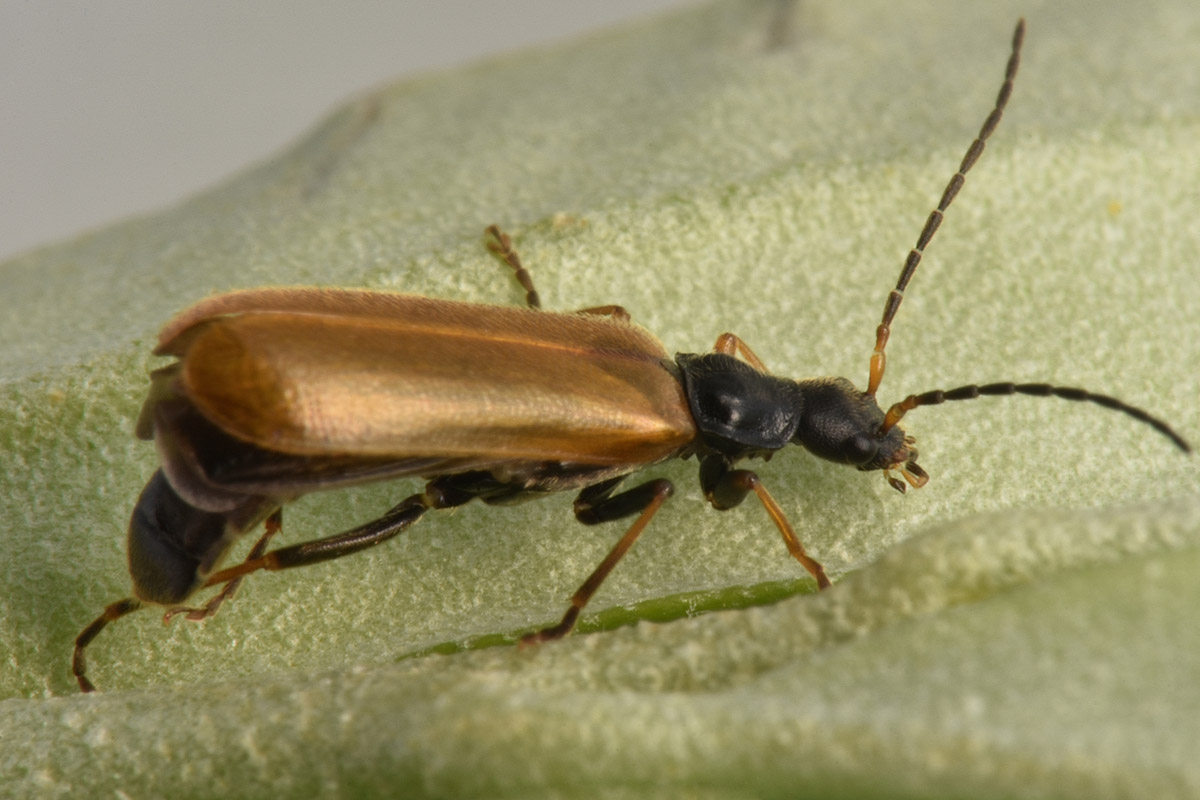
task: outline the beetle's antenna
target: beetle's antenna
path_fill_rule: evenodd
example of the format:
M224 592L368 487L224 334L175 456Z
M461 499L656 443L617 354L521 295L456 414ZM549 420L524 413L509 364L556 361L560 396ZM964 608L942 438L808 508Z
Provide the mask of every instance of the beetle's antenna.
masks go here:
M1078 388L1054 386L1043 383L994 383L983 385L967 385L946 391L936 390L910 396L890 407L878 433L880 437L897 424L908 411L920 406L938 405L946 401L974 399L983 396L1002 396L1020 394L1043 397L1054 396L1069 400L1091 402L1107 408L1121 412L1149 425L1168 438L1185 453L1190 453L1192 448L1186 440L1166 423L1143 410L1106 395L1092 393Z
M1018 22L1013 35L1011 54L1007 64L1004 80L993 109L983 124L979 133L968 149L957 171L947 185L936 209L931 212L920 234L916 244L907 257L898 281L886 300L881 322L877 329L875 348L871 357L867 395L874 397L884 374L886 363L885 349L890 333L890 326L903 299L903 293L921 261L924 250L941 224L944 214L964 184L966 174L984 151L985 143L997 127L1011 94L1018 67L1026 23L1022 17Z

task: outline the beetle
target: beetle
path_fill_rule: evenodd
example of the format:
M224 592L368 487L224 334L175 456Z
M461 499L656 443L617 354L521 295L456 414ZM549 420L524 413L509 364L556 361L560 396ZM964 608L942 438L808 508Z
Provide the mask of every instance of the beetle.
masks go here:
M785 379L771 374L746 343L731 333L721 334L711 353L671 355L620 306L590 308L570 314L541 311L537 291L509 237L493 225L487 229L488 248L509 266L526 293L526 308L479 305L393 293L342 289L284 288L244 290L211 297L176 316L162 329L155 354L176 359L151 373L151 387L137 423L137 436L155 441L161 462L136 503L128 529L127 550L134 595L110 605L78 635L71 668L83 692L96 689L86 675L84 650L107 624L149 603L165 607L165 620L181 614L194 621L211 617L251 572L293 568L335 559L381 543L408 529L430 510L452 508L476 499L499 506L562 491L577 491L574 516L586 525L637 517L609 553L578 589L559 623L523 637L523 644L565 637L596 590L674 490L662 477L619 492L618 486L630 473L671 458L697 456L703 497L718 511L733 508L754 493L782 535L789 551L824 590L831 584L756 473L736 465L795 444L823 459L882 474L897 491L926 484L914 440L897 423L914 408L984 396L1023 394L1092 402L1147 423L1187 453L1190 445L1166 423L1145 411L1105 395L1042 383L995 383L913 394L883 410L875 398L884 374L890 327L927 246L999 121L1012 92L1025 31L1020 20L997 101L911 249L878 324L865 392L844 378ZM331 536L268 551L268 542L282 529L282 505L308 492L418 475L426 485L377 519ZM232 544L262 523L265 530L240 564L219 569ZM185 605L202 587L222 587L202 606Z

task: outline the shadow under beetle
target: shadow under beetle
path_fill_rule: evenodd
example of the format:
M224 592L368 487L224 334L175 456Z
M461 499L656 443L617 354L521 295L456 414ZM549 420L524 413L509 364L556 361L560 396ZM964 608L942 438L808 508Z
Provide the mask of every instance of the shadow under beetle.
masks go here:
M1109 396L1041 383L971 385L908 396L885 411L876 403L891 325L922 254L997 124L1012 92L1024 31L1024 20L1016 26L1003 84L994 107L932 212L883 307L864 393L843 378L787 379L773 376L744 342L730 332L719 336L711 353L670 355L618 305L566 314L543 312L530 277L505 233L491 226L488 247L511 267L526 292L527 308L476 305L393 293L307 288L246 290L212 297L174 317L161 332L156 353L177 359L154 372L136 434L155 441L162 461L132 511L127 546L134 596L109 605L76 639L72 669L83 692L95 690L85 673L84 649L106 625L149 602L195 621L212 616L248 573L309 565L357 552L405 531L431 509L453 508L474 499L498 506L575 489L574 516L586 525L637 516L630 528L577 591L560 623L523 637L527 644L566 636L592 595L674 490L669 480L655 479L618 493L620 481L646 465L696 455L704 497L716 510L734 508L752 493L760 500L794 556L824 589L831 585L820 563L807 555L789 522L755 472L735 466L795 444L824 459L882 473L896 490L925 485L914 442L897 423L913 408L988 395L1052 396L1095 403L1147 423L1187 453L1190 446L1165 422ZM337 535L267 551L268 542L281 528L281 506L306 493L403 476L421 476L426 486L377 519ZM232 543L262 522L265 531L242 563L218 570ZM224 586L198 608L184 605L201 587Z

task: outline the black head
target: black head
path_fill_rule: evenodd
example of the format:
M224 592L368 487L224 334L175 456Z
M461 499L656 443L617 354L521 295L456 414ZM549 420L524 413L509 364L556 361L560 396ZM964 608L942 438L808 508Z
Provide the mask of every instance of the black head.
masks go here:
M890 485L903 493L906 487L904 482L892 474L894 469L915 489L923 486L929 478L916 462L919 453L914 446L914 439L897 426L884 427L886 416L873 396L855 388L849 380L842 378L818 378L796 382L803 401L799 424L792 440L823 459L855 466L862 471L883 470Z

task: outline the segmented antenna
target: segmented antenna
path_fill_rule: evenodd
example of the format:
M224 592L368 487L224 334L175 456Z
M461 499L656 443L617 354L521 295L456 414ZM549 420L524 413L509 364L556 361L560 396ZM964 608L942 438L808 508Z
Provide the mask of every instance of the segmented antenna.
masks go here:
M964 184L966 174L984 151L985 143L997 127L1011 94L1019 63L1020 52L1025 32L1025 19L1018 20L1013 36L1011 54L1007 64L1004 80L993 109L983 124L979 133L968 149L957 171L947 185L936 209L931 212L914 247L908 255L897 283L886 300L881 322L877 329L875 348L871 357L867 395L874 397L884 374L886 363L885 349L890 333L890 327L903 299L903 293L921 261L925 249L941 224L944 214Z
M1054 396L1069 400L1090 402L1128 415L1150 426L1168 438L1185 453L1191 453L1191 445L1166 423L1140 408L1129 405L1113 397L1089 392L1079 388L1055 386L1043 383L1029 383L1019 384L1004 382L981 385L967 385L946 391L936 390L909 396L889 408L879 432L880 437L897 424L908 411L920 406L938 405L946 401L967 400L985 396L1003 396L1020 394L1043 397Z

